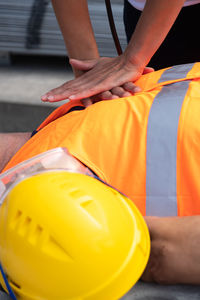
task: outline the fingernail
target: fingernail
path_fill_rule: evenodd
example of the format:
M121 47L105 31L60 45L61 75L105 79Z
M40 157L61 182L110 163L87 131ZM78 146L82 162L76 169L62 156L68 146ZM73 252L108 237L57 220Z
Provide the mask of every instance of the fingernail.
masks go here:
M47 95L45 94L46 95L42 95L41 98L44 102L45 101L47 100Z
M135 94L136 93L141 91L141 88L139 87L135 87L134 90Z
M127 97L132 96L132 94L128 92L127 92L125 93L124 93L123 97Z
M46 98L50 101L53 101L54 100L54 96L51 95Z
M72 100L76 99L76 96L74 95L72 95L68 98L71 100Z

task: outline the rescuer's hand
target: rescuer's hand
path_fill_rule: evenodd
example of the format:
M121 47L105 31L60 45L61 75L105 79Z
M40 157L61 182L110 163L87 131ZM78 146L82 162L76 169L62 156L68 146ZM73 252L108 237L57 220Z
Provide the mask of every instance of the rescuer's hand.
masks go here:
M97 94L93 96L81 99L81 101L86 108L94 103L104 100L107 100L116 99L120 97L125 97L130 96L132 95L130 91L128 91L122 87L118 88L114 88L108 91L105 91ZM93 60L84 60L71 59L70 62L76 78L81 76L91 69L91 66L93 66L93 61L96 66L96 63L97 59ZM135 87L135 85L131 82L128 84L127 82L126 86L130 89ZM154 70L150 68L145 68L146 73L152 71Z
M150 232L151 240L151 252L149 261L141 279L147 282L156 282L162 284L200 284L200 254L199 250L200 242L200 216L192 216L190 217L165 217L161 218L157 217L145 217L146 222Z
M44 101L54 102L66 99L74 100L87 98L96 95L90 99L93 103L102 100L119 98L120 97L126 97L140 91L140 88L136 86L133 82L141 76L143 72L146 73L154 71L152 68L140 68L126 61L124 55L113 58L102 58L84 61L77 60L73 59L69 60L74 69L84 70L86 72L81 76L73 80L69 81L58 87L50 91L42 97L43 102Z

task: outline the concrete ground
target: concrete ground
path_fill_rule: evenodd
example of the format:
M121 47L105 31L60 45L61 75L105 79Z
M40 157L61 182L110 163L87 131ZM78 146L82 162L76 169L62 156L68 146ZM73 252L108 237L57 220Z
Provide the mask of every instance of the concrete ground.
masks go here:
M40 101L40 97L47 91L59 85L64 82L73 78L73 75L67 59L63 57L45 56L31 56L13 55L8 58L6 56L1 58L1 52L0 55L0 102L23 103L23 104L46 105Z
M7 58L6 60L0 60L0 132L25 131L33 131L37 126L53 109L61 104L61 102L54 104L43 103L40 99L43 94L49 90L73 78L73 75L68 63L67 59L55 57L25 56L11 56L9 65Z
M65 60L52 57L12 57L12 65L0 65L0 132L25 131L33 131L37 126L55 107L55 105L44 104L39 100L41 95L50 89L72 78L72 73L69 67L65 65L66 61ZM200 286L161 286L154 284L146 284L139 282L121 299L126 300L200 300ZM7 295L0 291L0 300L7 300L11 299Z

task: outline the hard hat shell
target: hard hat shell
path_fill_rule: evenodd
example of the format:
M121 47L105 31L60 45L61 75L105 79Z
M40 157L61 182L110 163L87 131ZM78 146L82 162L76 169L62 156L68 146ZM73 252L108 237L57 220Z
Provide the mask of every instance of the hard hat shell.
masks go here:
M150 249L150 241L147 227L138 210L132 202L115 190L99 181L86 175L71 173L64 171L54 171L52 172L41 173L25 179L15 185L8 194L0 210L0 260L10 284L18 299L27 300L41 300L92 299L96 300L118 299L130 289L142 274L148 260Z

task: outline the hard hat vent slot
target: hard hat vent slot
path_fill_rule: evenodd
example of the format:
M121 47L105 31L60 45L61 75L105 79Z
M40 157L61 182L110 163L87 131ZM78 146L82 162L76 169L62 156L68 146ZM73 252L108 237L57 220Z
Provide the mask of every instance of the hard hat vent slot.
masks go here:
M79 204L84 208L88 208L86 207L89 205L93 202L93 199L88 199L86 198L81 200L84 201Z
M69 191L69 195L75 199L79 199L78 198L83 196L84 194L84 192L83 191L76 188L74 188Z
M29 226L32 220L28 215L25 219L24 224L24 226Z
M43 244L42 250L47 254L59 260L64 261L73 261L73 257L71 255L66 249L62 247L62 245L51 236L49 236L49 238L46 243Z
M29 216L24 213L23 212L22 210L18 210L16 213L12 223L10 224L12 229L12 230L16 231L17 234L24 238L26 237L26 240L34 246L41 242L44 237L45 230L43 229L41 225L37 224L35 224L34 220Z
M22 216L22 211L20 210L18 210L16 215L16 219L20 218L21 214Z
M17 232L18 232L19 235L24 236L28 234L31 228L33 221L31 217L24 214L23 213L21 210L18 210L16 213L14 219L13 217L13 222L11 224L11 228Z
M36 233L38 237L42 234L43 230L43 228L39 225L37 225L36 229Z
M14 220L14 222L17 226L17 224L21 218L22 216L22 211L20 210L19 209L16 213Z
M42 242L43 238L42 240L42 235L44 231L42 227L41 226L37 224L36 226L35 224L35 228L31 233L28 238L29 242L33 245L35 246Z
M30 220L29 216L27 220L25 219L24 219L22 210L17 210L17 211L13 219L12 220L11 225L12 229L19 231L18 230L22 227L22 223L23 225L27 223L28 224L29 224L31 220Z
M9 282L12 286L13 287L16 289L21 289L21 286L19 285L15 282L14 282L8 275L7 278Z

